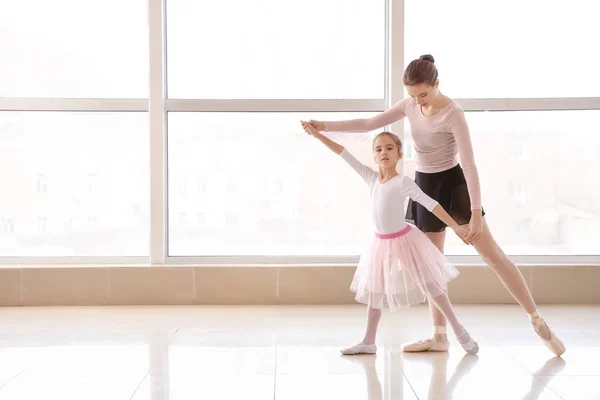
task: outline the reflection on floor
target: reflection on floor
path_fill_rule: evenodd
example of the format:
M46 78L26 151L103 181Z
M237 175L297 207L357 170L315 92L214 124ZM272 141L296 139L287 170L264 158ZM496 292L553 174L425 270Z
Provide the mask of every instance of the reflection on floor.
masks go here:
M466 356L455 340L449 353L427 354L403 354L399 348L403 342L427 336L430 331L427 308L420 307L384 314L378 340L379 350L376 356L340 356L339 348L355 343L363 336L365 308L360 306L289 307L285 306L239 307L195 307L31 308L0 308L0 399L122 400L245 399L277 400L356 399L381 400L425 399L500 400L521 399L600 399L600 306L547 306L540 309L548 321L569 348L562 358L554 358L529 327L526 316L515 306L459 306L456 311L481 345L478 356Z

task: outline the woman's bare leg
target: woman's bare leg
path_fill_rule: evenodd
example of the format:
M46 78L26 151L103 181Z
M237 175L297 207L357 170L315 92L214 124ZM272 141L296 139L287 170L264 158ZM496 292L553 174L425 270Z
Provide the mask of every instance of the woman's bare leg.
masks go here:
M480 238L474 245L475 248L485 262L497 275L514 298L528 314L536 313L537 309L536 304L521 272L511 259L505 254L496 242L491 233L484 217L482 221L482 234ZM546 339L550 337L547 327L540 332L540 335Z
M495 241L490 231L485 218L482 219L482 234L480 238L474 245L476 249L483 259L492 269L496 273L513 297L527 313L536 333L543 339L547 347L554 353L559 356L565 351L565 346L550 329L544 320L539 314L537 310L537 306L526 283L522 274L518 268L502 250Z
M511 259L505 254L496 242L491 233L484 217L482 220L482 234L480 239L473 245L486 264L492 268L515 299L527 313L531 314L537 310L536 304L521 272Z

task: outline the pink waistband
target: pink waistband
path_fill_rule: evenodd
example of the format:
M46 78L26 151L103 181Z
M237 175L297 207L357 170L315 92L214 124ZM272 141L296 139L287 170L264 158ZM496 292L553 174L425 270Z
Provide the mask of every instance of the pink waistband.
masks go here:
M411 228L408 224L405 228L398 232L389 234L383 234L375 233L376 237L380 238L381 239L391 239L403 236L404 235L409 232Z

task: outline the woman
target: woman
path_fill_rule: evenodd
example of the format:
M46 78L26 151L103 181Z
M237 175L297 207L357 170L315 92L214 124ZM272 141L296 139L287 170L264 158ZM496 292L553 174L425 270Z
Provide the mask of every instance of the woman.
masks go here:
M527 313L534 330L553 353L560 357L565 351L565 346L548 326L541 315L519 269L504 253L494 239L484 218L485 214L481 205L480 185L468 127L463 110L458 104L440 92L437 68L431 55L424 55L410 63L404 73L403 82L410 96L400 101L388 110L372 118L343 121L309 121L310 125L320 132L368 132L389 125L406 117L410 123L417 163L415 178L417 185L429 196L438 202L461 225L468 225L469 233L465 240L468 244L472 244L485 262L493 269L515 299ZM421 205L410 200L405 218L420 229L443 253L447 226ZM429 301L434 330L430 338L402 345L405 352L448 351L449 346L446 334L446 321L443 314ZM456 161L459 154L462 166Z

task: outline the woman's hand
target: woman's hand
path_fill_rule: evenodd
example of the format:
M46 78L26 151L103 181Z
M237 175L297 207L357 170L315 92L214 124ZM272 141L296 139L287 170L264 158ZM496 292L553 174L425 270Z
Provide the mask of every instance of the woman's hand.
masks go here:
M469 244L474 244L480 239L482 232L482 219L481 210L472 210L472 215L469 224L469 233L465 239Z

